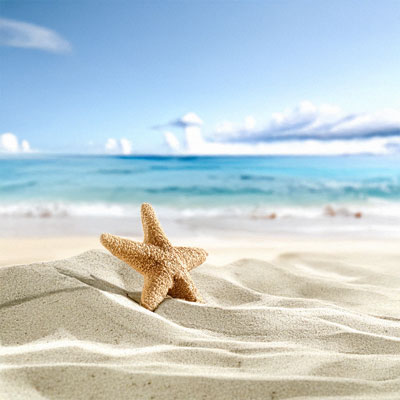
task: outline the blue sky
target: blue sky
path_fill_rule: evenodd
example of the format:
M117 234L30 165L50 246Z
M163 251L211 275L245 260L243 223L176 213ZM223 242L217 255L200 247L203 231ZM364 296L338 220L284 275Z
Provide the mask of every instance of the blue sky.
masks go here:
M332 147L326 139L310 144L309 153L339 152L350 141L356 153L358 145L362 153L372 147L399 149L400 132L400 1L394 1L218 1L2 1L0 5L3 25L0 29L1 89L0 134L12 133L20 143L15 145L11 136L3 137L3 150L21 148L25 139L32 149L49 152L114 152L155 153L172 152L235 153L278 153L296 149L306 135L340 135ZM358 136L369 134L368 142ZM275 138L281 133L283 137L281 142Z

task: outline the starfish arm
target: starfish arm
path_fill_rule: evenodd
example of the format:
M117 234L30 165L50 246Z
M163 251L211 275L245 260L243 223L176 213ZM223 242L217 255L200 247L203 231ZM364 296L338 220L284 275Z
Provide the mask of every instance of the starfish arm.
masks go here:
M189 271L204 263L208 254L206 251L200 248L188 247L173 247L187 267Z
M137 271L142 274L146 274L149 270L149 266L155 265L158 259L157 255L160 253L160 249L138 242L134 242L134 241L109 234L102 234L100 238L101 243L106 248L115 256L128 264Z
M171 277L167 274L164 274L153 277L145 277L144 281L144 285L141 297L141 305L151 311L154 311L165 298L169 290L173 286L173 281Z
M178 298L193 302L198 302L202 303L204 302L191 277L187 274L182 274L174 277L173 287L169 291L168 293L171 297Z
M144 234L144 243L149 244L163 248L172 248L171 242L169 241L160 224L153 208L149 203L143 203L141 207L141 215L142 223Z

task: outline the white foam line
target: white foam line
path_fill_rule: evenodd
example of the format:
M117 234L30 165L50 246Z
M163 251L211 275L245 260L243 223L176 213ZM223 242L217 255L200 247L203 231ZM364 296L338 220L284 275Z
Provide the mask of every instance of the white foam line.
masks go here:
M285 206L275 203L265 203L261 205L251 204L239 204L231 206L220 206L216 205L203 207L190 206L183 208L159 205L158 214L164 218L171 219L212 218L216 217L229 218L233 217L256 218L262 218L273 211L277 213L279 218L292 218L321 219L332 218L325 215L325 207L330 204L337 213L336 218L342 220L351 218L353 211L360 211L369 217L387 217L391 218L400 216L400 203L396 200L387 200L370 198L365 202L343 203L327 202L326 204L312 205L293 204L292 206ZM123 218L130 217L137 218L140 206L123 203L116 203L96 201L92 202L44 201L0 203L0 216L43 217L63 217L67 216L80 217L108 217Z

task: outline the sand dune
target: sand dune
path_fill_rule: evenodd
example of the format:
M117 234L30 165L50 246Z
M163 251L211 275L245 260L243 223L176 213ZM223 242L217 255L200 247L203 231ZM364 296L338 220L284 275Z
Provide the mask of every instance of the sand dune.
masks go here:
M122 262L101 250L93 250L69 259L45 263L0 268L0 391L2 399L280 399L288 398L307 399L311 397L337 399L398 399L400 395L400 274L394 259L385 266L366 266L348 256L334 259L322 254L294 252L279 255L271 262L243 259L224 266L203 265L191 273L207 304L196 304L169 298L153 313L138 305L143 282L141 276Z

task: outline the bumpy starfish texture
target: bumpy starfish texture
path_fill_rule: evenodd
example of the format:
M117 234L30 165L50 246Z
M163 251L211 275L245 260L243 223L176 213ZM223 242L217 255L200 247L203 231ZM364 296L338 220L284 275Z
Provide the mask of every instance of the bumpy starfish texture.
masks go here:
M167 295L193 302L203 302L201 297L193 281L188 272L203 263L208 255L206 251L200 248L178 247L173 246L162 229L152 206L145 202L141 207L141 216L144 234L143 243L133 241L105 233L101 235L100 240L103 246L109 250L112 254L125 262L144 276L144 285L141 297L141 305L153 312Z

